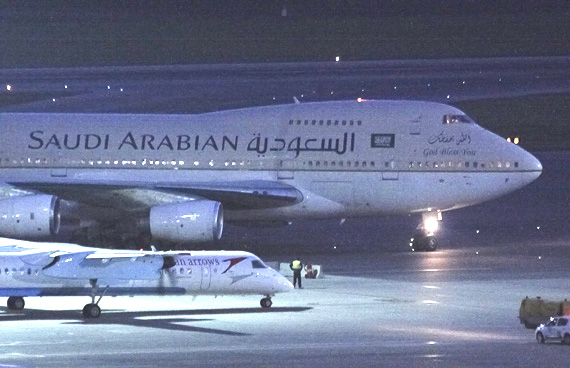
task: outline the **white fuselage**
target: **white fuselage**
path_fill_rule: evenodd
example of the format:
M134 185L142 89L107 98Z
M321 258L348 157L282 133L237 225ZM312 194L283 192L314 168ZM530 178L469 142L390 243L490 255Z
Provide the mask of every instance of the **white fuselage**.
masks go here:
M131 185L135 187L152 187L158 183L174 187L179 183L202 184L230 183L241 181L273 181L291 185L301 193L303 199L294 205L269 208L229 209L226 213L227 220L283 220L400 214L435 209L443 211L476 204L511 192L535 180L542 171L541 163L527 152L470 121L445 121L445 116L465 116L454 107L436 103L407 101L340 101L261 107L196 115L43 114L0 114L0 180L17 188L19 183L35 182L62 185L85 183L107 185ZM162 197L140 196L139 201L149 207L162 202ZM5 195L13 195L13 189L5 191Z
M291 283L277 272L267 266L256 256L248 252L232 251L153 252L119 251L113 250L109 251L66 244L43 243L37 244L6 239L2 239L0 258L0 296L64 296L93 295L92 280L96 280L98 291L107 295L215 295L238 294L272 295L292 289ZM165 268L164 256L171 262Z

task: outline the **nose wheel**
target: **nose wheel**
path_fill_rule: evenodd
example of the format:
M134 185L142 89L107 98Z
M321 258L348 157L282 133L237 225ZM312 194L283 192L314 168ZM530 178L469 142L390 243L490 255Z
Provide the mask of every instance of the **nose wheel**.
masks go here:
M92 302L84 306L82 313L85 318L96 318L100 317L101 313L101 309L98 305L102 298L105 294L108 289L108 286L102 291L97 301L95 300L99 291L99 287L98 287L96 279L91 279L90 284L92 288L91 294Z
M83 316L86 318L98 318L101 314L101 309L97 304L91 303L84 306L83 311Z
M262 308L270 308L272 306L272 302L270 297L266 297L261 299L260 304Z
M412 241L412 246L415 251L420 251L429 252L437 250L437 239L433 236L429 236L422 234L416 234Z

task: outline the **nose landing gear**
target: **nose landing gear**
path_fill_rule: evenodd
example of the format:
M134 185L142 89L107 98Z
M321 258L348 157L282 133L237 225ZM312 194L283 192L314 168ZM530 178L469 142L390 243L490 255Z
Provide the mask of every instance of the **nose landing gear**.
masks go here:
M99 290L97 283L97 279L91 279L90 282L92 289L91 296L92 302L84 306L82 313L85 318L98 318L101 314L101 309L98 305L102 298L105 294L108 288L108 286L103 290L97 301L95 299Z
M423 220L421 224L417 227L410 244L413 251L420 251L429 252L437 250L437 241L435 234L439 226L438 222L442 219L440 211L435 212L430 212L422 213Z

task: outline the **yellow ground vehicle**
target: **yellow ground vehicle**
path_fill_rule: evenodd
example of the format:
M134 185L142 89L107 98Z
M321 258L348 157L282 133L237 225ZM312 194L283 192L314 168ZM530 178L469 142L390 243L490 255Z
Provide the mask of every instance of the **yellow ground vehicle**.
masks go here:
M551 317L570 315L570 302L566 299L563 301L551 301L544 299L539 296L535 298L529 298L528 296L522 300L519 312L519 317L520 323L525 325L525 328L534 329L541 324L545 324L549 322Z

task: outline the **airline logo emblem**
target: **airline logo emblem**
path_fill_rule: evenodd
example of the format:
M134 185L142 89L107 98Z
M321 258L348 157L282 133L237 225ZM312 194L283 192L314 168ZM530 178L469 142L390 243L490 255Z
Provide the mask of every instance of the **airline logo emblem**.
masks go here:
M371 148L394 148L395 146L395 134L372 134L371 137Z
M224 260L224 262L229 261L230 263L228 267L228 268L224 271L221 273L224 274L234 266L247 258L248 257L235 257L237 258L232 258Z

